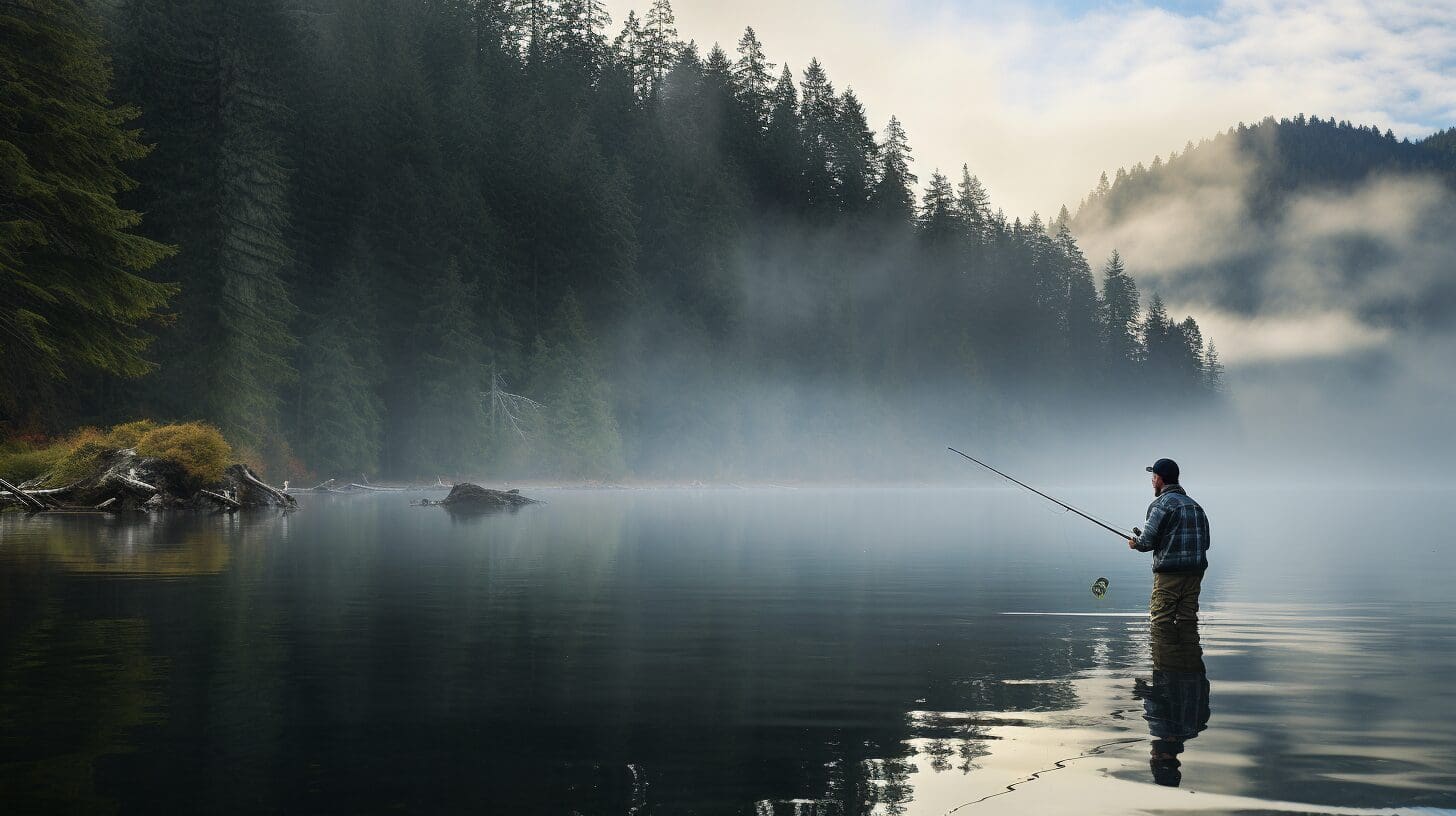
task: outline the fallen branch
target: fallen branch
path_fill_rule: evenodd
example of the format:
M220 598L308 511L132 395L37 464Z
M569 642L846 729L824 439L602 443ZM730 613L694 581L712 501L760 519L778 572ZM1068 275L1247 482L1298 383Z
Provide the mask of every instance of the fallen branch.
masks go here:
M198 490L198 495L205 497L231 510L238 510L242 507L241 503L234 499L216 492L205 489Z
M296 506L297 502L293 497L265 483L256 476L247 465L235 466L235 471L240 479L254 488L276 499L281 506L288 507Z
M399 488L381 487L364 484L354 483L347 484L345 489L354 489L378 492L403 492L407 488Z
M47 509L45 504L42 501L4 480L0 478L0 489L13 496L23 505L33 512L38 512Z
M157 487L137 479L131 476L117 472L112 474L107 481L117 483L131 492L147 499L159 492Z
M49 496L59 497L73 491L79 483L75 483L61 488L35 489L24 489L24 492L31 496L40 496L44 497Z
M94 509L99 510L103 510L117 501L116 497L113 496L100 503L95 505Z

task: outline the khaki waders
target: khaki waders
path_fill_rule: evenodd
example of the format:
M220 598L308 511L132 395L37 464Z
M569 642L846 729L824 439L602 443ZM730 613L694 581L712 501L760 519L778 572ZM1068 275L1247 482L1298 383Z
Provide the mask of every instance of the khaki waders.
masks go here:
M1198 602L1203 576L1202 571L1181 573L1155 573L1150 603L1151 620L1153 624L1197 622Z

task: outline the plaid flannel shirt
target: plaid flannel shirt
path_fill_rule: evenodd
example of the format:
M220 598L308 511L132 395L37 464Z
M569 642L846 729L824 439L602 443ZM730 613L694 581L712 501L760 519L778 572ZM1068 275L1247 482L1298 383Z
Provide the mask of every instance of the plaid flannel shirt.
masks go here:
M1154 573L1203 572L1208 566L1206 552L1210 545L1209 523L1203 509L1178 485L1166 485L1162 492L1148 507L1145 526L1135 547L1140 551L1153 553L1153 569Z

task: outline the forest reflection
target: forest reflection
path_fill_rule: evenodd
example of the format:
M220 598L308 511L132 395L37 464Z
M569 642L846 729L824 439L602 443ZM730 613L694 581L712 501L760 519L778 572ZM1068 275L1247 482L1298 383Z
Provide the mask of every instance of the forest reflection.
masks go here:
M263 542L277 536L287 536L288 518L279 512L258 512L238 515L190 513L89 516L59 514L26 522L25 535L20 535L19 520L0 520L0 524L16 529L7 558L12 561L54 564L68 572L128 577L181 578L220 574L228 567L239 544Z

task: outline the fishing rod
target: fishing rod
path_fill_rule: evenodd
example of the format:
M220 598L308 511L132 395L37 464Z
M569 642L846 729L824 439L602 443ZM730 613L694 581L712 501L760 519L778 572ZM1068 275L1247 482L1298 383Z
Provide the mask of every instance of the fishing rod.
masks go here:
M1044 498L1125 539L1136 538L1140 536L1141 532L1136 526L1131 534L1117 529L1076 508L1038 490L991 466L952 447L948 447L949 450Z

